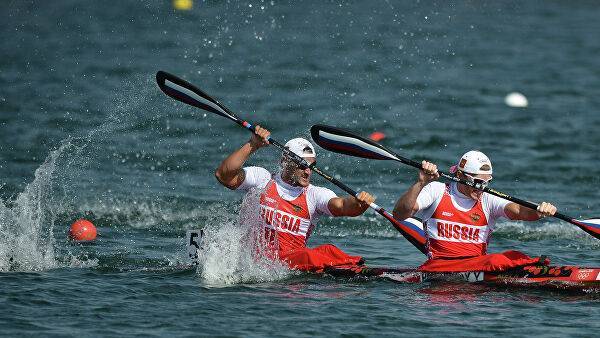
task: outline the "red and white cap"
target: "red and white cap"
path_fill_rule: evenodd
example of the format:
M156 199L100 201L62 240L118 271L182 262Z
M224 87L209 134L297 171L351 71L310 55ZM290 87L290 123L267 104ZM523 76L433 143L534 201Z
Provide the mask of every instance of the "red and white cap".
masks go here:
M288 141L285 145L285 147L295 154L303 158L316 157L316 152L314 146L307 140L303 138L295 138Z
M459 170L466 173L475 175L480 174L492 174L492 166L491 162L487 156L483 153L477 150L473 150L464 154L459 161L457 166Z

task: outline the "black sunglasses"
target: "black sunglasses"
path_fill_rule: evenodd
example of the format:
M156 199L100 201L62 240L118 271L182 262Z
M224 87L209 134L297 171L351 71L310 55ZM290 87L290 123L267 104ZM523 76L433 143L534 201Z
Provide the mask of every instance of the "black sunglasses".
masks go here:
M311 166L316 166L316 161L311 163L307 165L307 163L308 162L304 161L299 163L294 162L299 169L304 170L305 170Z

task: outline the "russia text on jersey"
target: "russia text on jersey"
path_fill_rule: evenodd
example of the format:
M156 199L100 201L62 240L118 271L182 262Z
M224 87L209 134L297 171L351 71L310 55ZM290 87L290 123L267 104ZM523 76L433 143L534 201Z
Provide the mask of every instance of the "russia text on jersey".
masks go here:
M485 243L487 239L488 226L476 226L443 220L435 219L431 219L427 222L428 224L427 229L429 238L446 241L470 243Z
M261 205L260 210L260 216L265 222L265 226L275 230L305 237L310 227L310 220L269 207Z

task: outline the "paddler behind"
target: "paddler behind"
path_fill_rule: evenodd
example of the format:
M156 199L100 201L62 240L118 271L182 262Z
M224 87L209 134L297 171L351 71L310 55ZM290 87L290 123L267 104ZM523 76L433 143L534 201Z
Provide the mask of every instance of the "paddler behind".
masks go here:
M263 189L260 198L260 208L261 224L257 225L263 229L266 248L265 253L269 256L275 256L292 268L305 271L322 272L324 268L334 266L361 265L363 260L361 256L350 256L332 244L327 244L312 248L306 247L306 243L315 225L316 219L320 216L357 216L363 214L375 198L364 191L359 194L358 198L351 196L341 198L329 189L310 184L311 168L300 166L284 155L280 161L281 171L276 175L261 167L242 167L250 155L260 148L267 146L270 132L256 125L255 132L248 141L226 158L217 169L215 175L219 182L229 189L245 191L255 188ZM316 161L316 153L312 143L302 138L294 138L286 143L285 147L311 164Z
M554 215L557 209L551 204L544 202L540 204L538 210L534 210L456 182L448 183L435 182L440 176L435 164L423 160L417 180L397 202L393 212L395 218L404 219L416 214L424 220L427 241L428 259L419 269L423 271L440 272L477 271L503 271L514 267L533 264L549 264L546 260L542 261L538 258L532 258L518 251L510 251L494 254L487 254L487 248L496 220L503 217L513 220L534 221L544 217ZM451 170L459 179L488 186L492 179L492 164L488 157L480 151L473 150L465 153Z

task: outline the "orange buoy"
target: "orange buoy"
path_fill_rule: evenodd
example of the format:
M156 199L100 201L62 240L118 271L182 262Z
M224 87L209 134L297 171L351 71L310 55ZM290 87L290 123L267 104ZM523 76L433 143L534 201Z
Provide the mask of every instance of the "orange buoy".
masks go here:
M384 139L387 136L382 132L377 131L375 132L374 132L368 137L372 140L378 142Z
M89 221L84 219L79 219L74 222L71 226L69 233L70 238L76 241L92 241L96 239L97 233L96 227Z

